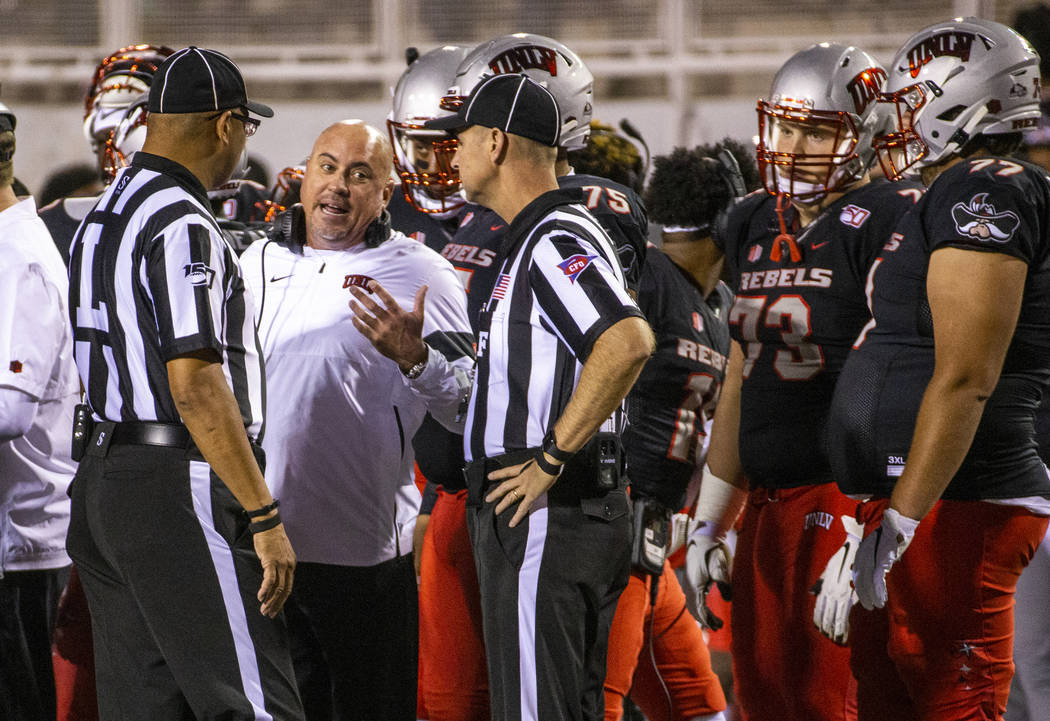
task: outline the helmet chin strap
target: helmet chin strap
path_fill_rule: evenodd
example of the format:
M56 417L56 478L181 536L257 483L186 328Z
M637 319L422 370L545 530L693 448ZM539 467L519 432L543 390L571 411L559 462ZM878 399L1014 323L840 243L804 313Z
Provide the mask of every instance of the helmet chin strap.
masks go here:
M974 129L988 113L987 105L982 105L967 122L964 126L955 131L948 141L937 159L927 164L933 165L956 153L961 148L971 139L971 134Z
M779 193L776 199L776 211L781 234L776 236L769 258L774 262L781 262L782 254L781 248L783 243L787 244L791 261L796 263L802 261L802 254L794 236L788 232L784 214L790 204L789 196L784 193Z

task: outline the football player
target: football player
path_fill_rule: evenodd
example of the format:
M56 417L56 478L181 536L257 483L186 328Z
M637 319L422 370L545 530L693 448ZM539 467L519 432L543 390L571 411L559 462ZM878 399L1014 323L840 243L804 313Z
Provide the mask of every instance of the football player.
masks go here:
M710 237L734 200L745 193L744 182L734 155L722 155L723 145L690 150L678 147L671 155L657 158L646 196L651 218L662 224L662 248L649 248L638 286L638 303L656 335L657 346L628 397L628 426L623 438L635 516L636 556L628 585L619 599L610 633L605 690L605 720L618 721L623 715L623 700L628 694L649 719L723 719L726 702L699 627L686 610L686 598L664 554L667 523L683 505L687 489L703 453L705 420L713 414L724 375L730 343L728 317L733 295L720 279L724 256ZM757 174L751 168L753 187L757 187ZM742 159L754 167L750 155Z
M1010 157L1039 119L1039 57L1025 39L1001 24L977 18L958 18L929 26L908 39L893 59L884 99L896 112L896 128L875 140L887 177L917 171L928 189L914 211L903 218L885 243L868 282L873 317L840 376L829 424L834 476L843 492L870 497L856 512L865 532L854 562L853 578L860 603L851 613L852 655L861 719L929 720L1002 718L1012 675L1013 594L1019 576L1045 534L1050 513L1050 482L1034 436L1034 416L1050 377L1050 179L1042 169Z
M729 320L734 343L714 424L687 556L687 569L698 594L701 616L709 618L704 603L712 582L731 585L733 603L731 627L735 693L745 717L808 721L841 721L856 716L845 632L824 637L812 623L819 590L831 580L819 582L829 560L856 526L852 520L855 504L836 488L824 443L833 388L853 341L870 317L864 292L870 267L901 216L910 210L921 191L869 176L874 154L870 141L883 122L876 99L887 74L868 52L835 43L820 43L794 54L775 75L768 98L758 102L759 144L756 153L766 191L750 195L732 209L722 241L735 300ZM724 537L743 508L734 566Z

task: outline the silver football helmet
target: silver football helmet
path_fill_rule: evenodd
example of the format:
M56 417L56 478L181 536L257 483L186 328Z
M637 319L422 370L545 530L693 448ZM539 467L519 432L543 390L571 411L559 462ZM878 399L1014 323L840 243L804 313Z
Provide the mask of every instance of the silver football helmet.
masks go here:
M826 42L816 44L793 55L780 69L774 78L768 99L758 101L759 144L756 150L759 171L767 191L772 194L787 194L803 203L817 202L831 192L842 191L862 177L875 159L871 143L876 132L884 127L885 109L878 105L877 99L886 78L886 71L871 55L855 47Z
M412 62L402 75L394 88L392 110L387 120L387 128L394 151L394 163L406 200L419 211L440 216L453 211L466 202L460 191L458 174L451 166L450 161L455 142L446 132L424 129L423 122L448 115L440 106L442 98L455 77L456 70L468 53L469 48L449 45L430 51ZM450 145L446 152L440 152L442 145Z
M975 136L1031 131L1038 127L1040 112L1040 58L1029 42L1009 27L993 21L970 17L955 19L931 25L911 37L895 55L881 102L888 104L896 111L896 128L876 138L875 146L885 174L894 180L907 171L938 163L950 157Z
M119 125L127 123L128 110L147 93L158 66L174 51L167 46L142 45L122 47L101 61L94 72L91 85L85 98L85 109L83 131L98 159L100 169L108 183L121 165L113 165L118 156L129 157L132 152L141 148L141 139L136 147L129 147L123 151L113 141L113 136ZM140 114L143 131L145 122L144 107ZM122 141L128 137L126 128Z
M559 138L559 146L569 151L585 148L593 112L593 76L578 55L558 41L539 35L523 33L516 33L498 37L483 43L473 49L461 63L442 103L444 109L454 112L484 77L506 73L523 73L548 89L557 101L563 122Z
M109 131L97 150L97 154L103 175L107 183L112 181L118 171L128 165L133 154L142 149L145 141L146 131L148 93L142 93L125 108L113 114L116 120L115 126Z

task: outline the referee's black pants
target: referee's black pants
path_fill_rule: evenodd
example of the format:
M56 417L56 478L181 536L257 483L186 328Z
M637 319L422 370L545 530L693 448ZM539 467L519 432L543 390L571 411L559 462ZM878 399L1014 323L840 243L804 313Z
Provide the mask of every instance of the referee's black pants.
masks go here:
M508 527L514 508L495 516L495 502L470 507L468 518L477 567L482 604L484 636L488 663L492 716L495 721L602 721L604 710L603 686L609 633L618 598L628 582L630 567L630 522L624 490L618 489L601 498L559 498L554 489L535 501L528 518L514 528Z
M283 617L270 619L261 614L256 597L263 575L241 506L195 450L137 445L97 446L94 437L73 481L71 516L67 547L78 568L91 610L100 718L107 721L258 720L302 720L303 712L294 681Z

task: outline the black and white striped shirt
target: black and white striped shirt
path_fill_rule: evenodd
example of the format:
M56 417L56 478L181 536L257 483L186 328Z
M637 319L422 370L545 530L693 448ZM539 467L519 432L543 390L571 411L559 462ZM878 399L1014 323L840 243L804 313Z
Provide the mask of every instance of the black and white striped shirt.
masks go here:
M482 313L478 343L478 367L466 423L465 452L468 461L541 445L543 437L561 415L575 389L579 375L596 339L608 328L624 318L643 315L625 289L625 281L612 241L582 204L582 193L577 189L552 190L533 201L512 221L499 253L504 260L491 296Z
M211 213L205 188L185 167L165 158L141 152L120 172L78 229L71 248L69 306L74 335L74 357L94 415L102 420L181 422L169 389L166 361L193 351L212 349L218 354L249 434L257 437L263 418L263 372L254 323L253 301L244 284L238 263Z

